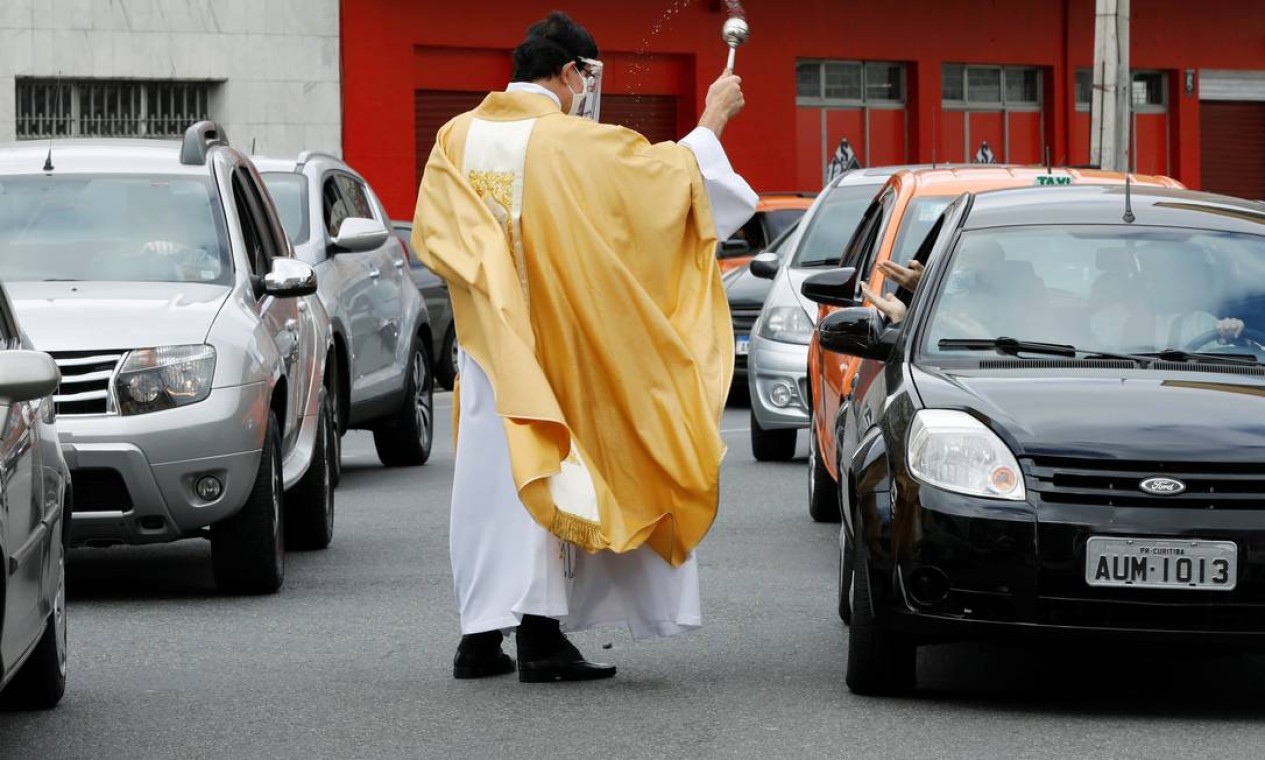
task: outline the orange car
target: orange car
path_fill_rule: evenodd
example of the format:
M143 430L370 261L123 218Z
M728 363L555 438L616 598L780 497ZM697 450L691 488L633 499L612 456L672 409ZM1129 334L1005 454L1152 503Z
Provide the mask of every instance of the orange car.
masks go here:
M805 213L816 197L816 193L789 192L785 193L766 193L760 194L756 211L751 220L730 238L717 245L717 256L722 273L744 266L758 253L762 251Z
M1125 174L1101 171L1004 166L964 166L960 167L901 171L891 177L868 209L844 252L842 266L855 268L875 292L895 293L895 282L884 287L884 277L876 264L889 260L907 265L945 207L962 193L1030 186L1073 184L1123 184ZM809 471L810 514L816 522L841 520L837 469L852 453L836 451L835 422L850 393L852 382L860 359L824 351L815 333L809 345L808 364L811 409ZM1182 189L1183 185L1167 177L1132 175L1133 183ZM817 323L834 309L823 306ZM858 291L857 301L867 304Z

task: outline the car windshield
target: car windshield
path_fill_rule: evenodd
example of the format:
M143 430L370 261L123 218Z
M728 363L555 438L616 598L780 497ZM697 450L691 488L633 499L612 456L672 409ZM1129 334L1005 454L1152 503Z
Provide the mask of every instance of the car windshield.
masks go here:
M1070 346L1089 352L1145 353L1170 352L1248 354L1265 360L1265 236L1179 228L1037 226L967 231L958 241L923 333L924 356L962 356L971 346L953 345L962 339L988 342L1000 337Z
M110 175L92 176L9 176L0 179L0 281L128 281L230 283L233 271L223 216L216 191L208 178L181 176Z
M303 175L287 172L269 172L262 174L268 190L272 197L284 229L292 244L299 245L308 241L310 225L307 182Z
M953 197L923 197L913 199L909 204L901 220L890 258L895 263L906 265L911 260L931 228L944 210L952 201Z
M807 209L780 209L771 211L765 213L765 219L771 241L778 239L802 217ZM771 243L769 249L773 248Z
M845 185L834 188L823 200L802 234L794 257L791 262L791 267L837 266L848 242L881 185L877 184Z

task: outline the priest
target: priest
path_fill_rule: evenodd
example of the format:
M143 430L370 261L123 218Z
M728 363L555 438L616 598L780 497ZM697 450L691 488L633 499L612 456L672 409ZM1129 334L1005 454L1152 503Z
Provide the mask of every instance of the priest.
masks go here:
M476 678L518 671L521 682L586 680L614 676L615 667L585 660L564 632L623 623L635 637L666 636L701 625L696 548L715 519L724 444L718 428L732 374L734 344L728 309L714 254L717 240L734 232L753 215L757 195L732 169L718 139L744 104L739 78L726 71L710 86L698 127L678 143L652 144L632 130L599 123L602 64L593 36L563 13L553 13L531 26L513 55L513 83L442 127L423 174L412 237L420 258L448 282L460 351L450 549L462 635L454 661L455 678ZM517 663L502 651L503 632L517 628Z

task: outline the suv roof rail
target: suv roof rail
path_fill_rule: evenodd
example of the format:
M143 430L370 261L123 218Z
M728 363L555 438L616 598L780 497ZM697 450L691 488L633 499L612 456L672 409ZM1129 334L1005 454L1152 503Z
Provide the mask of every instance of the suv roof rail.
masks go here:
M182 143L180 158L181 164L192 165L201 165L205 163L209 148L217 145L227 147L229 144L226 132L214 121L204 120L191 125L185 132Z
M342 162L342 159L328 152L316 150L305 150L300 153L296 162L296 168L300 169L310 160L314 158L325 158L337 161Z

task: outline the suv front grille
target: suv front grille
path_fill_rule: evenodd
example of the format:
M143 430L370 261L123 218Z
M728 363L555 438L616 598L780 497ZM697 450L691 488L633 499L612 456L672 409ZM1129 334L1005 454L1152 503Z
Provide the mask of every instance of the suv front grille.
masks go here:
M63 376L54 398L58 415L70 415L106 414L109 410L109 386L118 364L124 355L124 351L96 351L51 352Z
M1023 460L1028 488L1038 493L1044 502L1129 507L1209 509L1265 509L1265 474L1259 464L1182 463L1176 462L1158 463L1053 457L1038 457ZM1139 486L1142 481L1157 476L1176 479L1185 484L1186 490L1179 495L1155 496L1143 492Z

